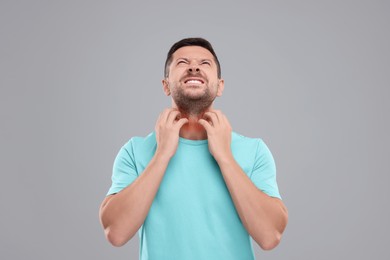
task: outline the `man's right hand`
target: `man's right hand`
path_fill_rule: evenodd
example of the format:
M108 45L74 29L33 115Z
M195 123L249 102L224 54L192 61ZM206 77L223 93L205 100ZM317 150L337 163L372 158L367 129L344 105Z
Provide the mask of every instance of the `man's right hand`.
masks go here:
M188 122L188 118L180 118L180 111L175 108L166 108L160 115L157 121L155 126L157 146L156 154L168 158L166 159L171 159L174 155L176 151L178 145L179 137L179 133L182 126Z

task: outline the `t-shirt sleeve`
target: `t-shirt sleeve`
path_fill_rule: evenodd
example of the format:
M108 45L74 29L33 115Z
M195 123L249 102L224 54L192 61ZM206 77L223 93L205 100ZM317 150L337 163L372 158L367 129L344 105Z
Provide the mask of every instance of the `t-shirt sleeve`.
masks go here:
M260 138L258 145L255 158L254 166L252 170L251 177L250 177L255 186L268 195L272 197L276 197L281 199L276 179L276 169L274 159L270 151L266 145Z
M127 144L122 147L118 153L114 161L113 167L112 178L112 184L107 194L108 195L112 194L117 193L132 183L138 176L135 163L132 143L131 139Z

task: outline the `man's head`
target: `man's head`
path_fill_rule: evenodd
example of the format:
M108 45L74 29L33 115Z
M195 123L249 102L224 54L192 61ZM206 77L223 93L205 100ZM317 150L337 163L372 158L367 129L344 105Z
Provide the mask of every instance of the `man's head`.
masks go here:
M220 65L215 53L210 43L202 38L188 38L175 43L168 52L165 69L165 77L162 82L164 91L167 96L172 95L173 106L178 108L183 113L189 115L198 115L204 112L211 107L214 100L217 96L221 96L224 86L224 82L220 75Z
M169 76L169 68L171 64L172 60L172 55L179 49L183 47L190 46L197 46L202 47L206 49L212 54L214 58L214 62L216 63L217 67L217 74L218 78L221 78L221 70L219 61L215 52L210 42L205 39L201 38L186 38L179 41L172 45L172 46L168 52L164 68L164 76L165 78Z

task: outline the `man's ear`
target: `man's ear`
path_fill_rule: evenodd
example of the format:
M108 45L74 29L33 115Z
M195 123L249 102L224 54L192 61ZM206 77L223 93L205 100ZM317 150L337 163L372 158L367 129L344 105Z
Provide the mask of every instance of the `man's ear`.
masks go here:
M217 94L218 98L220 95L221 97L224 89L224 81L223 79L219 79L219 81L217 90Z
M167 78L163 79L162 82L163 90L167 97L168 96L171 94L169 87L169 84L168 83Z

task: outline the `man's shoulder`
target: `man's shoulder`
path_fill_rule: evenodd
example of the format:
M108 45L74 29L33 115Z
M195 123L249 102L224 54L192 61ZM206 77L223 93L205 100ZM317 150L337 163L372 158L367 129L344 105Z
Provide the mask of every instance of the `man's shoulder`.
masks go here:
M252 137L244 136L244 135L233 131L232 134L232 141L233 143L242 144L255 144L259 143L262 139L258 137Z
M155 132L152 132L145 136L134 136L129 139L123 146L126 150L131 151L137 150L138 151L146 150L148 151L156 146L156 139Z
M134 136L130 138L128 142L131 142L139 144L140 143L144 143L156 141L156 136L154 131L152 132L151 132L145 136Z
M250 153L267 150L268 148L266 144L261 137L248 137L236 132L232 132L232 149L243 153Z
M242 134L236 132L232 132L232 141L231 146L233 151L237 154L246 155L250 155L255 153L257 149L259 142L260 138L256 138L245 136Z

